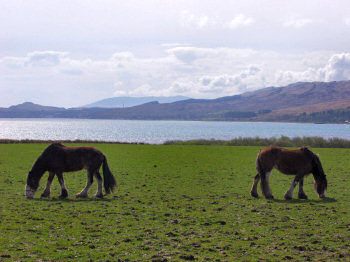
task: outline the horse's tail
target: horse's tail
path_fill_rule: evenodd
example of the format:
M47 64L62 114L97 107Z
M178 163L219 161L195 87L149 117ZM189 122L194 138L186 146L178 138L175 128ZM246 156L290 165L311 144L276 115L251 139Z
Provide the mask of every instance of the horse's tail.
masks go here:
M262 169L262 165L260 159L260 154L261 150L260 150L257 157L256 162L256 169L259 174L263 174L264 172L263 167Z
M114 187L118 186L114 176L110 170L108 164L107 165L107 160L105 156L104 155L103 164L103 173L104 187L107 195L114 191Z

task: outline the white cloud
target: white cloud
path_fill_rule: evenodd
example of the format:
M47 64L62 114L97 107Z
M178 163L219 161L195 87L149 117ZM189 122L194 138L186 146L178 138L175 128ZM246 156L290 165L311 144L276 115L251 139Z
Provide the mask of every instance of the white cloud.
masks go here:
M226 74L228 73L221 74L217 69L214 74L208 75L203 74L195 77L185 77L176 80L172 83L167 91L168 94L179 94L193 97L202 98L210 98L222 96L226 96L233 95L258 88L262 84L263 78L259 73L261 70L257 67L253 65L248 65L245 69L235 74Z
M66 57L67 53L66 52L48 51L35 51L37 52L32 52L27 55L27 60L25 63L26 66L30 65L31 66L44 66L42 67L49 66L55 66L60 64L62 59Z
M258 52L248 48L241 49L239 48L204 48L192 46L187 46L181 47L170 48L166 51L168 54L173 55L176 59L180 61L188 64L197 62L202 64L204 66L213 66L209 63L219 63L221 64L228 63L231 67L233 62L238 60L240 64L244 58L246 59L255 55L266 53L266 54L271 52Z
M3 57L0 61L3 65L9 68L15 69L19 69L24 66L26 59L22 57L13 57L5 56L7 57Z
M302 71L292 71L288 70L284 71L277 71L276 76L275 82L281 85L289 84L294 82L301 81L326 81L324 82L335 81L350 80L350 53L342 53L340 54L335 54L331 56L324 66L317 68L308 68Z
M235 29L248 26L254 23L256 21L251 17L249 17L244 14L237 14L234 18L230 20L225 18L215 16L201 15L196 15L186 10L181 13L181 25L184 27L189 27L201 29L207 28L224 29L228 28L231 29Z
M190 27L194 28L203 29L206 27L209 27L217 29L223 29L227 28L231 29L235 29L248 26L254 23L256 21L251 17L249 17L244 14L240 14L236 15L233 19L229 20L222 18L218 18L214 16L202 15L196 15L186 10L182 12L181 17L181 25L184 27Z
M24 101L41 102L34 100L41 96L45 104L64 106L78 106L101 99L114 96L157 96L184 95L196 98L212 98L237 94L269 86L281 86L300 81L323 81L346 80L350 79L350 53L333 54L329 52L318 52L294 54L286 54L270 51L246 49L222 48L201 48L193 46L177 47L167 49L162 56L156 56L145 58L140 57L131 52L116 52L106 59L77 59L64 52L40 51L30 53L22 57L5 57L0 60L0 86L11 86L15 99L22 97Z
M313 21L310 19L306 18L304 19L292 19L287 21L283 23L283 26L288 27L292 27L298 29L303 27L307 25L312 23Z
M350 78L350 53L344 53L340 54L336 54L334 55L330 58L328 63L324 68L320 69L320 74L324 77L324 81L332 81L349 80Z
M207 91L208 92L216 92L218 87L224 88L229 87L240 87L238 88L240 89L236 91L242 91L246 86L245 81L251 77L255 77L257 73L261 71L262 70L255 66L250 65L252 66L249 66L244 70L234 75L230 75L226 74L213 76L206 76L199 79L200 82L203 86L210 87Z
M135 58L134 54L130 52L117 52L112 55L111 60L116 61L130 61Z
M6 64L10 66L23 67L27 66L50 67L59 65L62 61L63 59L67 57L68 53L64 52L50 51L34 51L36 52L31 52L26 55L28 56L22 57L5 57L2 59Z
M244 27L249 25L253 23L254 21L254 19L243 14L240 14L235 17L228 23L228 27L232 29L235 29L239 27Z
M191 13L187 10L184 10L181 15L181 22L182 26L187 27L193 27L201 29L209 25L209 17L206 15L196 15Z
M212 49L201 48L193 47L176 47L168 50L167 51L168 53L173 55L179 60L186 63L190 63L195 61L196 60L206 57L211 53L216 52Z

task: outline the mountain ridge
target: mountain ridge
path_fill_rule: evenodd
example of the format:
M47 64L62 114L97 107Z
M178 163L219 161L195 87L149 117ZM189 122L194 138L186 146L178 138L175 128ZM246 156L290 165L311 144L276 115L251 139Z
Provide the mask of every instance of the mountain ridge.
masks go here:
M217 99L190 99L168 103L160 103L155 101L131 107L121 108L74 108L66 109L42 106L29 103L0 109L0 117L48 117L102 119L112 119L179 120L212 120L235 121L298 121L302 119L313 119L309 117L305 117L305 114L310 114L330 110L344 109L350 107L350 81L338 81L336 82L302 82L296 83L282 87L270 87L237 95L215 98ZM334 120L330 119L327 121L331 122ZM303 114L302 118L297 117Z

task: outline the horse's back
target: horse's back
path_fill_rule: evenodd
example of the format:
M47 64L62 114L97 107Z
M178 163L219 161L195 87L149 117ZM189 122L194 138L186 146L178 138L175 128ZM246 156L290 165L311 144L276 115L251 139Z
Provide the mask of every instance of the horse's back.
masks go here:
M265 172L269 172L273 169L281 151L281 148L276 146L268 146L260 151L257 158L257 168L258 170L261 169L265 171Z
M103 153L97 149L93 147L71 147L56 143L51 145L45 150L43 154L46 153L45 158L49 164L51 171L56 171L65 172L76 171L80 170L84 168L95 168L93 169L99 168L104 158Z
M282 148L277 146L270 146L265 148L259 153L258 158L260 162L261 167L266 170L270 171L274 168L278 169L281 172L287 174L305 173L306 175L312 171L312 157L313 153L309 149L305 148L297 149L294 150Z

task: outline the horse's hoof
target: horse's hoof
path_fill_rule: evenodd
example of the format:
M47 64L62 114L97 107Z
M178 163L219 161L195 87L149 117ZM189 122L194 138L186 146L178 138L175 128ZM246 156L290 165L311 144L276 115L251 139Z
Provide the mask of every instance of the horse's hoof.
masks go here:
M77 193L76 198L86 198L89 196L86 194L78 194Z
M251 191L250 193L252 197L257 198L258 198L258 194L255 192Z
M303 194L298 194L298 198L301 199L308 199L307 195Z
M292 200L292 197L290 195L286 194L284 196L285 200Z
M103 198L103 194L95 194L95 197L99 198Z
M67 190L64 190L60 193L62 194L58 197L61 199L64 199L68 197L68 193Z
M274 196L273 195L270 195L266 196L266 199L274 199Z
M50 193L44 192L41 194L41 198L49 197L50 195Z

